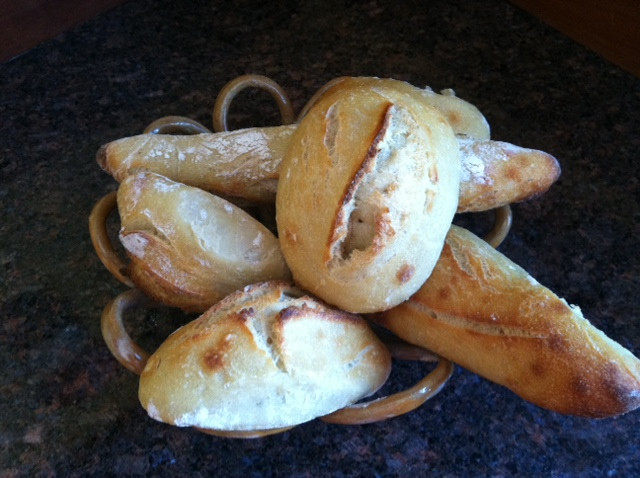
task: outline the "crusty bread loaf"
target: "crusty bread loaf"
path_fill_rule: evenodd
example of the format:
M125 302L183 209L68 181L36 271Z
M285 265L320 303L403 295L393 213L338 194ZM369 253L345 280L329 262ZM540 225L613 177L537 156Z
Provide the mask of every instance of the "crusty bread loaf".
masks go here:
M590 417L604 417L624 413L640 406L640 361L630 352L590 324L576 307L571 306L533 279L527 272L468 231L453 226L447 238L441 257L430 278L410 300L378 316L375 320L409 342L425 347L480 375L505 386L532 403L561 413Z
M131 260L128 275L139 288L158 301L190 311L201 312L225 296L251 283L273 279L289 280L290 275L279 247L278 239L264 226L241 209L226 201L202 190L175 182L155 173L143 172L125 178L119 187L117 199L121 222L120 239Z
M207 430L265 430L296 425L339 409L375 392L387 379L391 365L389 352L361 317L330 308L285 283L274 281L250 286L222 300L197 319L173 333L149 359L140 377L139 396L142 405L153 419L179 426L192 426Z
M255 128L209 134L181 135L144 134L117 140L103 145L97 153L97 163L118 181L122 181L127 175L140 170L151 170L177 181L212 192L228 198L238 197L257 203L273 203L277 186L278 168L296 125L288 126Z
M376 88L340 83L321 97L302 120L292 137L281 166L276 201L276 217L279 237L284 256L297 283L327 302L352 312L371 312L386 309L407 299L426 280L438 257L457 205L460 174L459 150L453 131L444 117L434 108L416 101L403 91L382 85Z

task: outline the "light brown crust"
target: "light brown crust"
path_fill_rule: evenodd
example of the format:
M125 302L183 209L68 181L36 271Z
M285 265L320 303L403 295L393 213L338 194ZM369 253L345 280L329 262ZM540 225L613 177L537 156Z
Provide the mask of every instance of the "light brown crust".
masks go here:
M287 126L255 128L208 134L182 135L144 134L113 141L102 146L97 153L97 163L118 181L122 181L127 175L142 170L149 170L183 183L209 191L228 198L241 198L257 203L273 203L277 185L278 167L296 126Z
M139 399L152 418L178 426L192 426L208 430L265 430L296 425L339 409L375 392L387 379L392 365L389 352L361 317L330 308L286 283L273 281L250 286L225 298L200 317L172 334L149 359L140 379Z
M590 417L607 417L627 412L640 406L640 360L589 323L576 308L571 306L534 280L521 268L464 229L452 226L440 259L430 278L409 301L380 315L376 320L408 341L427 348L490 380L505 386L532 403L561 413Z
M360 164L353 162L356 169L351 172L352 176L345 181L345 190L338 202L339 207L336 212L333 224L330 230L332 231L325 252L325 262L331 268L331 262L347 259L352 247L348 247L347 242L348 236L351 231L350 226L351 215L355 206L358 189L362 186L367 176L375 172L376 160L379 150L379 143L383 140L385 133L390 126L391 104L385 106L379 117L379 123L373 130L373 138L365 142L370 145ZM378 253L385 237L393 234L392 228L388 227L389 220L384 221L383 217L385 210L374 218L373 240L369 246L372 253ZM384 232L390 229L389 233Z
M175 182L155 173L142 172L125 178L118 190L118 205L121 221L120 239L131 261L127 271L134 284L151 297L164 304L195 312L202 312L227 295L251 283L273 279L287 280L291 277L279 247L278 239L265 227L238 207L224 200L199 189Z

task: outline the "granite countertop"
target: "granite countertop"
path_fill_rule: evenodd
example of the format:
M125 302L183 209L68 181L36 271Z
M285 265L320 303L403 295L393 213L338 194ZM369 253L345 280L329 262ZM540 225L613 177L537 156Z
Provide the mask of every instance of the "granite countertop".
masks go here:
M117 185L95 162L96 150L105 142L138 133L155 118L171 114L188 116L210 125L211 108L221 86L238 75L252 72L272 77L286 89L297 111L322 83L341 75L371 75L396 78L436 89L453 88L459 96L476 104L489 120L494 138L553 153L563 166L562 177L545 196L513 207L515 223L500 250L582 311L597 326L638 356L640 349L639 226L640 80L616 67L505 1L355 2L257 2L179 2L145 0L126 3L0 66L0 297L2 377L0 381L0 476L315 476L468 476L629 477L640 469L640 411L602 421L564 416L531 405L507 390L458 367L442 392L415 412L381 423L359 426L330 425L317 420L276 436L254 440L223 439L158 423L147 417L137 400L137 377L119 366L102 341L99 322L105 303L126 289L105 270L93 250L88 231L88 215L95 202ZM278 112L268 96L248 91L233 104L232 127L278 124ZM185 317L160 310L131 318L132 333L151 348ZM416 364L397 364L388 387L398 389L418 379L425 368Z

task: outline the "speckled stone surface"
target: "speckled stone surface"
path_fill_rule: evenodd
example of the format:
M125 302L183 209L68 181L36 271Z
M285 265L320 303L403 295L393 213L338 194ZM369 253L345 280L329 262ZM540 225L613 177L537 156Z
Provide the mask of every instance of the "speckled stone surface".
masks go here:
M171 113L189 116L210 125L210 111L218 91L228 81L245 72L271 76L287 89L297 111L324 82L342 74L392 77L439 89L451 87L486 113L494 138L551 152L562 162L563 176L544 197L514 207L515 224L501 250L570 302L580 305L591 322L638 355L640 351L640 287L639 230L640 80L617 68L504 1L319 2L262 2L130 1L0 66L0 361L0 477L169 476L318 477L457 476L636 477L640 468L640 412L601 421L562 416L530 405L508 391L458 367L443 392L415 412L383 423L351 427L311 422L283 434L259 440L234 440L211 437L193 430L173 428L150 420L137 402L137 378L119 366L102 341L99 323L102 307L124 288L105 270L92 249L86 221L94 202L117 185L94 161L100 144L139 132L152 120ZM268 96L246 92L233 104L232 127L278 123L278 115ZM132 333L150 349L187 317L169 312L151 312L131 319ZM399 364L388 386L394 390L417 380L424 369L417 364Z

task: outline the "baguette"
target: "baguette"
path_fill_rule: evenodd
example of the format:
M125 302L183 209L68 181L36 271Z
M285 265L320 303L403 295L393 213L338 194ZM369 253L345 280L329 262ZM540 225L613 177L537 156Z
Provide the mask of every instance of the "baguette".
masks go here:
M251 283L273 279L289 280L291 276L282 255L277 238L264 226L237 206L204 191L172 181L156 173L142 172L125 178L118 188L117 199L121 222L120 239L131 261L127 273L136 286L161 303L194 312L202 312L227 295Z
M373 88L349 84L339 84L321 97L301 121L292 138L281 166L276 199L276 219L281 248L297 284L329 303L351 312L363 313L386 309L408 298L426 280L436 261L457 206L460 175L459 151L453 131L444 117L434 108L417 102L404 92L388 87Z
M527 272L468 231L452 225L438 263L428 280L410 300L373 318L378 323L410 342L426 348L488 379L508 388L523 398L541 407L565 414L598 418L622 414L640 406L640 360L587 321L577 307L570 305L533 279Z
M361 317L330 308L286 283L272 281L250 286L225 298L197 319L174 332L149 359L140 377L139 400L152 418L177 426L193 426L209 432L234 430L245 431L277 429L293 426L333 412L372 394L386 381L391 369L390 353Z
M280 165L296 126L275 127L238 130L233 132L190 135L145 134L119 139L101 147L98 154L99 165L119 182L129 174L141 170L153 171L180 182L209 191L217 195L231 199L243 199L255 204L274 204ZM505 142L456 136L461 154L462 173L457 213L483 211L542 195L558 178L561 171L558 162L553 156L541 151L524 148Z

